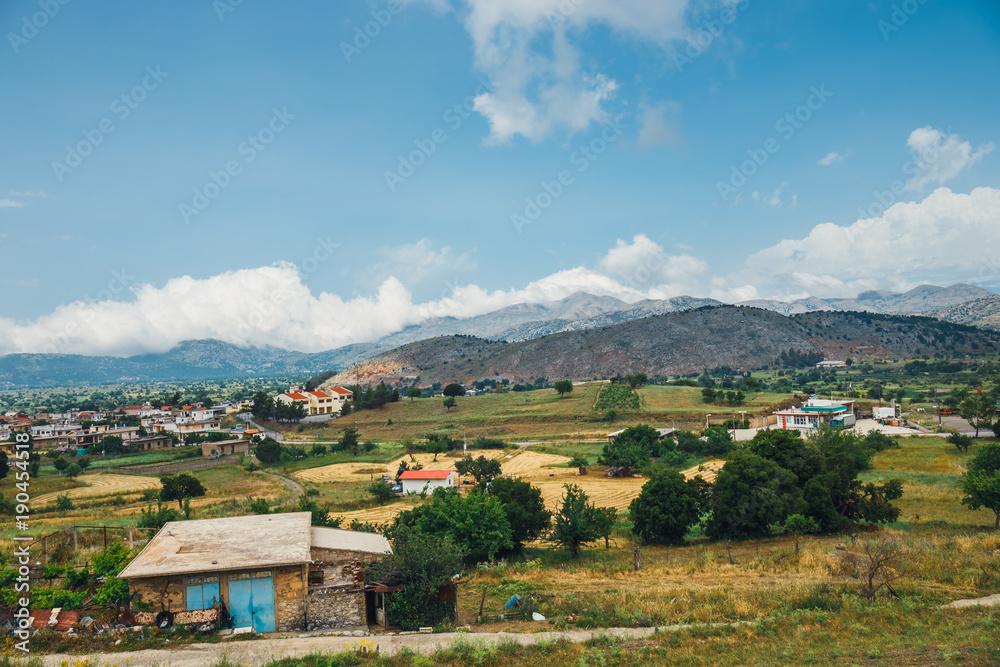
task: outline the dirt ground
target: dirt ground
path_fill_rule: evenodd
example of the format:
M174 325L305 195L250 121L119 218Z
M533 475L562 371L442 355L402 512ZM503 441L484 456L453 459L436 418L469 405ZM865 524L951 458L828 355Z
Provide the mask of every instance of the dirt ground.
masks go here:
M381 654L396 654L405 647L420 654L431 654L439 647L446 648L456 641L473 641L493 644L503 641L527 645L544 641L566 640L578 643L604 634L635 639L647 637L655 632L654 628L607 628L607 629L525 633L454 633L369 636L363 637L345 637L316 635L205 644L184 645L174 649L160 649L87 656L94 658L96 664L114 664L132 667L210 667L225 657L231 664L243 667L257 667L275 659L286 657L299 657L318 652L334 652L367 648L373 652L376 647ZM73 664L79 656L56 654L42 657L45 667L60 667ZM660 631L680 630L687 626L659 627ZM549 626L539 623L540 628Z
M526 480L540 489L546 508L556 512L562 499L565 483L577 484L597 507L614 507L620 511L626 509L639 492L647 479L643 477L610 478L596 471L582 477L577 470L551 466L569 461L567 457L523 450L512 455L502 466L504 472ZM365 522L380 523L392 520L396 515L415 506L411 502L403 502L375 508L338 513L348 523L355 519ZM688 479L700 475L708 482L713 483L724 462L720 460L712 460L681 472ZM370 466L374 464L338 464L297 473L300 478L307 479L303 474L343 466ZM332 475L348 474L346 468L327 472L324 481L330 479L343 479ZM455 464L453 460L444 463L443 469L449 469ZM398 461L390 465L393 474L398 466Z

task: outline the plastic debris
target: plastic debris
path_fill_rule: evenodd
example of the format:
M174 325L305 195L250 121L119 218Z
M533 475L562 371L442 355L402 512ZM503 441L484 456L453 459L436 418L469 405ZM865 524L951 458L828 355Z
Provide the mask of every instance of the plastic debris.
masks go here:
M537 612L533 612L532 617L534 621L542 621L546 620L545 616Z

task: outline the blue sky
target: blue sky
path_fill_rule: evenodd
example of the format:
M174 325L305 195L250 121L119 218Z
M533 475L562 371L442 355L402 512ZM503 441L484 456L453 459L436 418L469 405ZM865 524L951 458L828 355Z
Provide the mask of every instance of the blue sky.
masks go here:
M578 289L634 300L688 294L731 300L853 295L862 289L904 289L923 282L1000 287L1000 169L996 153L1000 8L995 2L770 2L731 0L412 0L408 2L101 2L14 0L0 4L3 137L0 141L0 351L127 353L165 349L185 338L215 337L236 342L319 350L376 337L435 315L468 316L520 301L561 298Z

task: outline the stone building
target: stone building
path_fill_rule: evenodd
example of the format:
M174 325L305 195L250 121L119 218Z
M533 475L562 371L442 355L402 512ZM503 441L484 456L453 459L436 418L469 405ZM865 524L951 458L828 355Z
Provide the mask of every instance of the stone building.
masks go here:
M128 580L134 607L145 609L153 617L163 610L184 619L186 612L219 608L222 618L231 618L231 627L251 627L257 632L283 632L310 629L364 626L368 620L363 569L392 550L382 535L311 526L310 512L289 513L173 522L167 523L118 577Z

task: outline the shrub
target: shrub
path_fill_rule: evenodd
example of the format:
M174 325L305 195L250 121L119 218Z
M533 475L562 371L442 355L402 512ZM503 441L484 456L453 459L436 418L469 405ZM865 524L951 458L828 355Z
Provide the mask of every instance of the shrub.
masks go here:
M690 527L697 524L707 507L709 485L699 477L687 480L676 470L663 470L657 472L643 487L638 497L633 500L629 508L634 534L647 544L681 544Z
M57 511L66 511L73 510L75 506L72 501L67 494L63 494L56 497L55 507Z

